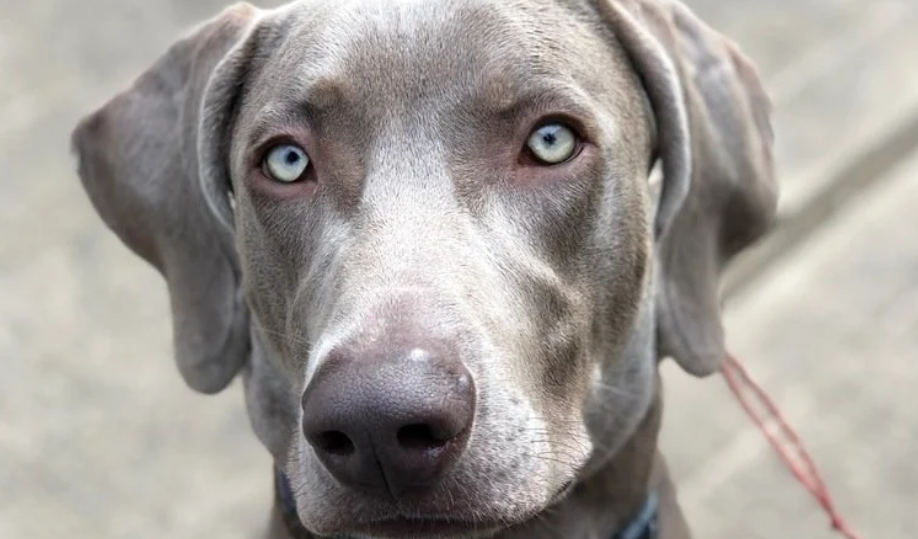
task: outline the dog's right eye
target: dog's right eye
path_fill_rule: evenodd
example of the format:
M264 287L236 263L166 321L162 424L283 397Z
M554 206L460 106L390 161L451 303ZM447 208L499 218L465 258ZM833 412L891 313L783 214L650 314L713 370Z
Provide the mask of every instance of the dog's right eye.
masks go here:
M289 144L280 144L270 149L264 158L263 167L264 173L273 180L283 183L291 183L299 181L302 179L309 165L309 157L303 149L295 145Z

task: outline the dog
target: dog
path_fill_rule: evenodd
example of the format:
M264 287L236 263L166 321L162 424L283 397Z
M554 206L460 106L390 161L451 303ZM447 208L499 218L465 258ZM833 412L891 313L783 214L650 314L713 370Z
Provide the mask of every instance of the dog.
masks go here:
M240 376L254 433L273 456L276 498L266 537L443 538L685 539L691 536L656 444L662 409L659 362L669 357L696 377L716 372L725 353L718 292L718 278L729 260L765 233L775 217L777 199L769 102L753 65L734 45L674 0L300 0L271 11L237 3L183 37L129 87L82 120L72 135L80 178L97 212L127 246L163 273L171 301L176 362L185 382L197 392L216 393Z

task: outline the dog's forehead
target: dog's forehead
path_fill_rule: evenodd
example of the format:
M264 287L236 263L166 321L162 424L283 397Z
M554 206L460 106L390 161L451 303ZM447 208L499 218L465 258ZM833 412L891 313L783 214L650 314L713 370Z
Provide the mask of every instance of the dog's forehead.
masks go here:
M413 91L444 102L464 91L487 97L498 108L531 88L540 79L566 84L596 72L590 65L609 58L596 57L607 53L604 44L577 13L564 4L552 1L488 0L342 0L304 0L292 6L286 16L292 18L292 29L284 44L283 54L294 73L298 90L330 90L363 101L384 97L367 93L395 93L405 97Z

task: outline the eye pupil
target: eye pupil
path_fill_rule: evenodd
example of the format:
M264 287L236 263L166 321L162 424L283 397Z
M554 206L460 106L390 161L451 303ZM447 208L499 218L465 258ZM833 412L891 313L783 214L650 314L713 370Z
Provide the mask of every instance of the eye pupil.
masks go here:
M298 162L299 160L299 155L294 151L290 150L287 152L286 159L286 163L292 165Z
M557 141L556 135L552 132L544 132L542 138L546 145L554 145Z

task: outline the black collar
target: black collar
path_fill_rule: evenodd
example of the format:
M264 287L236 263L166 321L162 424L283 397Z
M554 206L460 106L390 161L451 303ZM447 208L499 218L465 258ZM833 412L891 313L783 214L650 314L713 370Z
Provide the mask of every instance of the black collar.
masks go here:
M656 493L650 493L641 507L629 522L611 538L613 539L658 539L658 499ZM300 520L297 514L295 501L289 481L283 473L275 470L275 492L278 506L287 529L293 539L311 539L312 537ZM336 539L347 539L340 536Z
M628 523L612 537L614 539L657 539L658 535L658 498L656 492L650 492L641 507Z

